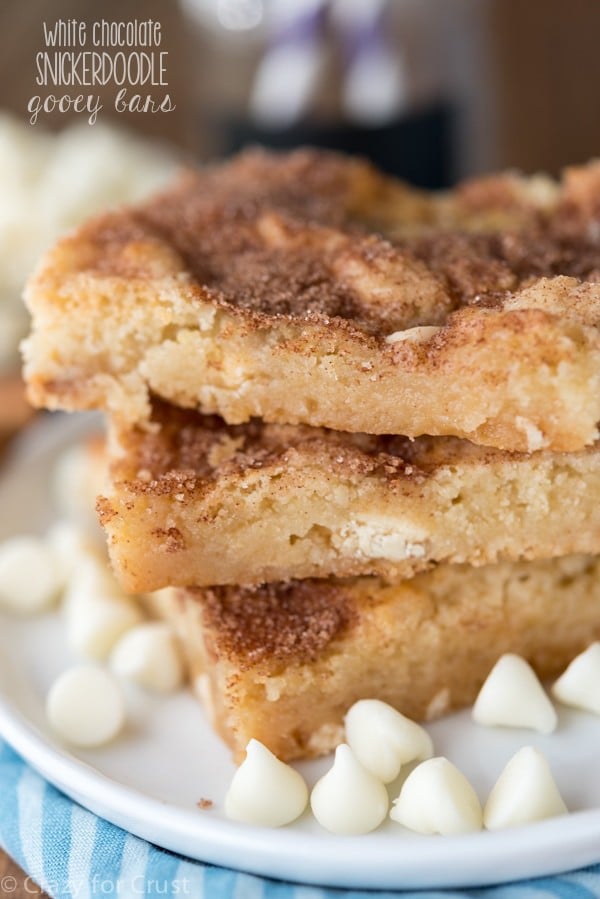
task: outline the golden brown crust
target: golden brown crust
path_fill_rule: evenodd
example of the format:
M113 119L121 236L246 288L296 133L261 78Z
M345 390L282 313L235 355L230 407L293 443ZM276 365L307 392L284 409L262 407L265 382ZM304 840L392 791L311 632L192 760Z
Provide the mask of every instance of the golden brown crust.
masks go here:
M598 165L568 176L563 186L539 190L523 179L503 175L473 183L441 198L415 192L379 174L365 163L309 150L281 156L255 152L198 173L188 173L169 191L142 206L95 219L50 252L27 292L35 329L26 347L26 374L34 402L69 408L103 407L129 422L148 416L150 390L179 405L220 413L232 424L257 415L270 421L307 424L374 433L451 434L511 450L576 449L595 440L600 412L600 249L597 218ZM474 378L482 380L475 396L470 389Z

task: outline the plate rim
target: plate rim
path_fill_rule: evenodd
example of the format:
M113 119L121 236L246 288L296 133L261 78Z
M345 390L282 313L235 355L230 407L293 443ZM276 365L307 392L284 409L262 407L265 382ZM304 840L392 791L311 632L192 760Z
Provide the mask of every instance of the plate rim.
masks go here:
M390 856L390 845L396 838L381 840L376 833L357 837L298 833L293 827L274 829L242 825L156 799L121 783L48 741L4 695L0 695L0 734L19 755L56 788L100 817L158 846L201 862L232 868L231 852L238 852L245 862L234 869L265 877L327 887L385 889L489 886L513 880L557 874L597 862L600 857L600 808L582 811L517 828L452 837L411 836L406 857ZM465 856L470 859L469 873L464 873ZM293 875L301 863L304 877ZM398 829L400 848L405 833ZM485 852L476 852L485 840ZM506 877L507 863L510 856L510 874ZM365 880L365 867L373 868Z

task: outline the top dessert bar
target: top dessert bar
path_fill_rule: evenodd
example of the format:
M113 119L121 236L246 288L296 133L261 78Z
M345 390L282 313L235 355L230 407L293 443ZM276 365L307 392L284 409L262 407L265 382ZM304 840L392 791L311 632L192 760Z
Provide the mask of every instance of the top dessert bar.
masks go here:
M139 206L120 210L91 221L48 252L25 292L34 327L24 349L30 397L37 405L68 409L102 408L129 425L150 418L152 394L178 405L220 415L232 425L256 416L273 423L304 424L372 434L453 435L509 451L576 450L596 440L600 407L600 162L568 170L561 183L507 174L476 179L440 196L414 190L374 170L367 162L304 149L284 156L253 150L223 164L183 174L170 190Z

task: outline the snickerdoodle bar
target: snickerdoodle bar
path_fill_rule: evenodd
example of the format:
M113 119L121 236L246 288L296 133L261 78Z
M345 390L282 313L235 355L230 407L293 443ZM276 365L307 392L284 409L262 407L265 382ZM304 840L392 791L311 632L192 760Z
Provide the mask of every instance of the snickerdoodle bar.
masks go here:
M506 651L520 654L529 660L542 678L556 676L582 649L600 637L600 563L597 557L575 556L541 562L505 563L477 568L444 565L404 582L388 583L372 578L338 581L303 581L252 588L169 589L152 597L153 608L173 622L187 652L195 688L210 719L240 760L249 738L259 739L280 757L287 760L324 754L341 742L343 715L358 698L380 698L414 719L431 719L472 702L495 661Z
M596 440L600 401L600 163L567 171L560 185L546 179L499 175L471 181L442 196L415 191L379 173L366 163L314 150L278 155L256 151L182 177L171 189L146 203L96 218L48 252L25 292L34 327L25 347L25 372L32 401L54 409L102 408L131 423L149 418L153 393L177 405L219 414L232 424L257 416L269 422L321 426L349 432L450 435L513 451L576 450Z
M360 435L301 426L270 425L259 421L228 427L221 419L155 403L150 428L111 426L108 480L98 506L113 565L125 588L135 592L175 585L249 584L296 578L377 574L403 578L438 561L479 565L500 560L545 558L577 552L600 553L600 452L595 446L572 454L547 452L517 454L481 447L456 438L409 438Z

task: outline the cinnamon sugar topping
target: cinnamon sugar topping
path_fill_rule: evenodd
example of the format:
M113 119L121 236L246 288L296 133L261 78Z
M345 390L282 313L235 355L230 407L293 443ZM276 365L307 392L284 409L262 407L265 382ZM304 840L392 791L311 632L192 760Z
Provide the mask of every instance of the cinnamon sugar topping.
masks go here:
M380 174L365 163L326 153L299 151L283 157L254 150L227 164L185 174L171 190L132 211L93 222L86 231L96 247L92 266L106 274L133 277L151 276L157 258L168 265L170 253L182 262L191 279L212 302L260 316L337 318L377 335L389 329L390 317L397 327L439 323L451 310L485 299L498 300L535 278L564 274L588 280L600 280L600 231L590 225L590 197L579 203L573 191L547 208L529 207L514 183L508 191L505 176L489 178L478 203L472 204L476 187L457 191L452 215L443 214L437 198L411 190ZM413 320L409 284L397 283L392 303L372 303L344 272L356 262L374 277L424 263L423 278L434 278L436 307L423 321ZM510 216L500 232L480 226L473 234L469 217L497 207Z
M202 595L202 608L206 626L216 642L214 649L218 656L234 659L241 671L264 663L271 671L280 664L296 661L310 661L316 659L335 638L342 635L351 624L355 617L349 592L331 582L311 579L252 587L225 587L199 591L193 589L185 591L187 596Z
M311 427L267 424L257 419L242 425L228 426L218 416L205 416L190 410L183 410L155 400L153 422L160 425L156 430L134 429L121 431L118 438L125 453L113 459L113 476L116 481L124 481L132 495L165 496L181 494L181 499L217 480L249 471L293 466L299 451L303 466L310 457L320 469L353 480L376 475L388 478L392 483L397 480L417 480L427 478L437 467L459 461L463 465L471 459L476 462L499 460L505 454L501 451L477 446L456 439L422 437L412 441L400 436L355 434ZM165 539L178 546L178 535L165 534Z

